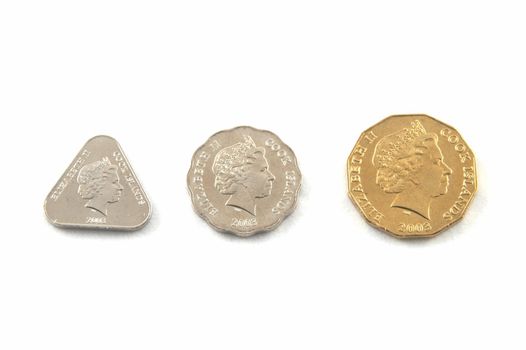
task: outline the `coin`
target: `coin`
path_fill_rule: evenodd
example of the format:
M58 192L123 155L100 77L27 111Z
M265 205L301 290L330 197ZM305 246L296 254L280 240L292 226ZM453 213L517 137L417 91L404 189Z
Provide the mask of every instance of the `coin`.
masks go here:
M91 139L85 144L45 199L44 208L46 216L51 223L60 227L123 230L136 230L145 225L151 216L151 205L140 183L122 149L116 140L108 136L101 135Z
M433 236L457 222L463 217L477 189L477 178L475 156L458 131L446 124L426 115L395 115L387 118L363 132L348 159L348 193L352 201L370 224L395 236L403 238Z
M301 183L301 175L294 152L272 132L261 130L246 126L242 126L233 129L221 131L210 137L194 154L187 178L188 187L195 211L215 229L224 232L230 232L238 236L247 237L259 232L272 230L278 226L295 208Z

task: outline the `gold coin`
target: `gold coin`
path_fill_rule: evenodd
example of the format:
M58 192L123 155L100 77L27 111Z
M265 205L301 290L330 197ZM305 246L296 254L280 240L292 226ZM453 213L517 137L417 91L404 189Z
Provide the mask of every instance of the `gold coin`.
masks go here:
M475 156L462 137L454 128L427 115L395 115L387 118L363 132L348 159L348 193L352 201L370 224L400 238L423 237L433 236L457 222L463 217L477 189L477 181Z

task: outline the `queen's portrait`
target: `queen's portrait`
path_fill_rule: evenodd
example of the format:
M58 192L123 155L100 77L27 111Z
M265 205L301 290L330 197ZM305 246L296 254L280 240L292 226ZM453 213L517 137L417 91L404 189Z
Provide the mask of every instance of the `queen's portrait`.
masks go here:
M268 197L272 191L273 182L275 179L274 175L270 172L268 162L265 156L265 149L262 147L257 147L251 137L244 135L243 141L228 147L224 148L216 154L212 167L215 178L214 185L218 192L229 197L224 205L234 208L239 211L243 211L255 216L256 214L256 203L257 199Z
M78 189L78 193L83 199L88 200L84 206L107 216L108 212L108 205L119 201L122 193L123 187L120 183L117 170L117 166L111 164L108 158L104 158L101 160L88 164L81 168L78 174L77 181L79 185Z
M426 219L430 220L430 208L432 200L447 193L449 184L449 178L453 170L444 162L444 158L438 143L438 136L434 133L428 133L420 121L414 120L408 127L384 137L377 143L373 156L373 163L377 171L376 178L376 183L386 194L396 194L390 206L403 209L417 214Z

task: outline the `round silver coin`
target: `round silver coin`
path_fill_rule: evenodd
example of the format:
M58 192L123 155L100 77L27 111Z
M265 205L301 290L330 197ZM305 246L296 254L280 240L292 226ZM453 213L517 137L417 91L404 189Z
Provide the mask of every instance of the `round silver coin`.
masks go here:
M261 130L246 126L242 126L233 129L221 131L210 137L207 142L197 149L192 159L192 163L186 179L194 208L198 214L217 230L232 233L238 236L246 237L257 233L274 229L295 209L301 184L301 175L294 152L272 132Z

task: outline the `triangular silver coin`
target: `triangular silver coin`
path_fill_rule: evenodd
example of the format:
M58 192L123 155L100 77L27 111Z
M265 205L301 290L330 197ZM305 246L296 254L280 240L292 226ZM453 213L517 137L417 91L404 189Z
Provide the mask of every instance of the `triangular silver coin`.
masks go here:
M60 227L118 230L137 230L147 223L151 215L151 205L129 162L117 141L111 137L101 135L90 139L83 147L46 198L44 205L45 214L51 223Z

